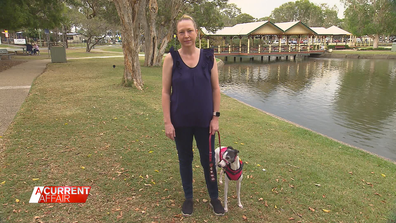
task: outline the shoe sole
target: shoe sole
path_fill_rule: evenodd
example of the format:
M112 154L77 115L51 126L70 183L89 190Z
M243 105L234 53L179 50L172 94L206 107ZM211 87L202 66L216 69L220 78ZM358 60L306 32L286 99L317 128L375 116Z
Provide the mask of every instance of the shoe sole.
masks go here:
M214 214L218 216L222 216L226 213L216 213L214 210L214 208L212 204L210 203L211 208L212 206L213 212Z
M182 215L188 217L192 216L192 212L191 214L186 214L182 212Z

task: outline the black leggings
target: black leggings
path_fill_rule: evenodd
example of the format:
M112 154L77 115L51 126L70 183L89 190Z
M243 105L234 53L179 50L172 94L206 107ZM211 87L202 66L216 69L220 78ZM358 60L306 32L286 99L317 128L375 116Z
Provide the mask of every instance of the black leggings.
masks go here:
M186 199L193 199L193 173L192 169L193 153L192 149L193 141L194 136L200 155L200 159L204 172L207 188L211 199L218 199L218 192L217 177L216 168L213 168L216 180L212 181L210 180L209 165L209 127L205 128L197 127L185 127L181 128L175 128L176 134L175 141L179 159L179 165L183 188L185 195ZM212 135L212 161L215 161L214 145L214 141L215 137Z

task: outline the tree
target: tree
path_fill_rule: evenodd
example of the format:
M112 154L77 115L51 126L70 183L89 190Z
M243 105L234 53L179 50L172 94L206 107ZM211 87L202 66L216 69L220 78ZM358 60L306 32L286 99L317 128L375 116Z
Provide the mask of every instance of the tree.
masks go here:
M323 21L322 26L327 28L332 26L334 25L340 27L341 25L341 21L338 17L338 10L336 6L333 6L333 8L329 8L327 4L321 4L322 13L323 17Z
M176 30L176 21L181 12L192 15L196 22L198 27L204 27L209 30L213 31L224 26L221 19L220 8L226 4L227 0L216 0L212 1L204 0L146 0L147 6L142 20L142 24L144 31L145 55L145 66L161 66L163 55L168 44L171 40Z
M65 21L63 24L63 33L65 34L73 25L79 28L78 33L79 33L86 37L86 52L90 52L93 47L106 37L107 32L113 28L114 28L114 25L109 23L105 18L105 12L96 10L96 9L100 3L99 1L95 2L90 2L90 4L86 4L83 2L78 3L73 6L69 6Z
M327 4L316 5L316 4L309 2L309 0L299 0L295 2L288 2L273 10L271 14L271 18L273 18L275 22L281 22L300 21L309 26L322 26L329 27L329 24L332 23L332 25L337 25L339 21L337 15L337 8L334 6L333 8L329 8Z
M374 39L373 48L378 48L379 36L382 34L392 34L392 32L395 32L395 26L396 18L395 5L394 0L358 0L360 1L352 0L344 0L344 2L346 9L344 13L345 19L345 23L346 27L350 32L356 36L360 36L367 35Z
M51 29L59 26L63 18L62 13L65 7L64 2L57 0L0 0L0 7L1 11L0 16L0 28L2 28L16 31L23 28L40 29L38 28L47 29Z
M140 45L139 41L141 21L142 17L142 12L145 12L146 5L147 5L145 0L113 0L119 16L121 25L122 35L122 45L124 56L124 64L125 66L124 71L123 86L131 86L133 82L133 84L138 90L143 90L143 84L139 59L139 51Z
M236 18L237 25L238 24L247 23L254 22L256 21L254 17L249 14L245 13L241 13L243 14L239 14Z
M171 39L172 39L175 28L175 21L181 9L184 5L184 1L180 0L145 0L147 5L145 12L142 18L142 27L144 30L145 56L145 66L160 66L162 61L163 55L165 52L166 47Z
M233 3L229 4L227 4L222 10L221 8L222 19L224 26L229 27L233 26L237 24L238 24L236 20L237 16L241 14L241 9L237 7L237 5Z

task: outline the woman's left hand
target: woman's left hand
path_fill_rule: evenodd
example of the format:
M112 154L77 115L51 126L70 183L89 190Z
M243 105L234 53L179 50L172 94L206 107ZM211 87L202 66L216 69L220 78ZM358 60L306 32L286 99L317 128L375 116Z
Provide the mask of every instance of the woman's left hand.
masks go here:
M218 117L213 117L210 123L210 134L214 135L218 130L219 132L219 124Z

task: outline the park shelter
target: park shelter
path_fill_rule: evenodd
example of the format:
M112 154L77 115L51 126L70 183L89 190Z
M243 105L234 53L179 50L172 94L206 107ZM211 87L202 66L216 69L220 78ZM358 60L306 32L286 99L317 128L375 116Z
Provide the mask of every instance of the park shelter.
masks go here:
M309 27L303 23L299 21L293 22L273 23L269 21L263 21L261 22L257 22L240 24L230 27L225 27L215 32L210 32L205 29L201 29L202 32L199 38L199 45L201 48L202 44L201 39L206 37L207 41L207 47L210 47L209 37L223 37L223 46L218 46L218 52L223 52L227 48L229 52L234 51L232 44L232 39L236 37L240 39L239 44L239 52L243 51L241 45L241 40L244 36L248 38L247 45L247 53L250 53L251 45L251 39L260 38L264 39L270 36L276 36L279 41L279 45L274 48L279 52L283 50L291 51L291 46L282 47L282 43L281 39L286 37L285 45L289 45L288 37L295 36L298 38L298 42L295 41L298 46L294 46L294 50L300 51L301 48L305 48L309 51L312 47L310 45L312 41L305 41L308 45L307 47L301 47L302 40L301 39L304 35L307 39L317 35L317 33ZM225 40L228 36L231 39L230 44L226 47ZM261 46L259 46L258 50L260 53ZM271 44L269 47L269 51L271 51Z
M281 35L284 31L278 27L270 21L263 21L261 22L255 22L242 24L238 24L234 26L230 27L226 27L214 33L206 30L205 28L201 28L203 36L223 37L223 45L225 45L225 38L229 36L232 40L235 36L240 39L240 48L241 44L242 37L248 37L248 49L250 46L250 38L254 38L255 36L272 35ZM199 37L199 46L202 47L201 39ZM210 46L209 38L207 38L207 46Z
M326 38L328 37L330 38L330 42L333 42L334 37L340 37L342 38L341 42L344 42L344 38L349 37L350 41L352 38L352 34L336 26L332 26L328 28L320 27L312 27L310 28L316 32L318 36Z

